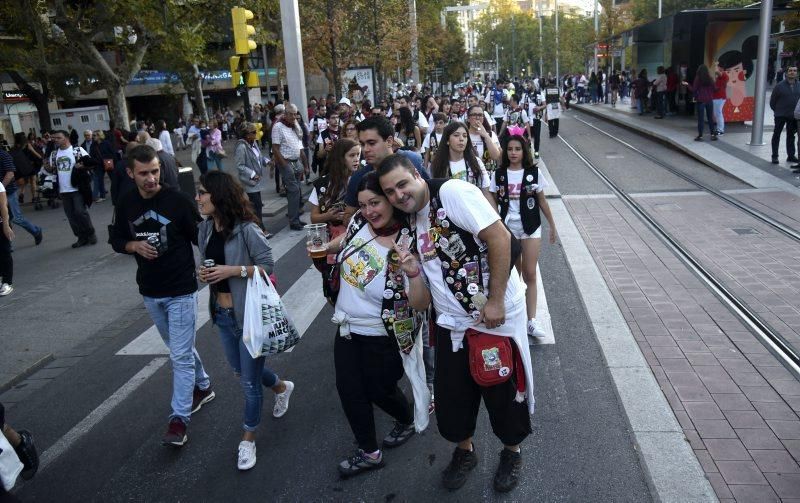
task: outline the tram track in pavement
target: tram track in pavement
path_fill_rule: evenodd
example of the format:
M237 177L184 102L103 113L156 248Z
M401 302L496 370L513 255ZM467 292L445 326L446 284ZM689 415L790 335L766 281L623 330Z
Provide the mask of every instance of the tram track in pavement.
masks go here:
M637 201L572 143L559 134L558 137L572 153L596 175L644 224L710 291L733 313L796 378L800 379L800 351L791 344L776 330L765 321L744 301L728 287L707 267L699 260ZM574 118L584 124L608 136L683 179L715 195L794 240L800 241L800 233L764 214L699 181L633 146L612 136L580 119Z

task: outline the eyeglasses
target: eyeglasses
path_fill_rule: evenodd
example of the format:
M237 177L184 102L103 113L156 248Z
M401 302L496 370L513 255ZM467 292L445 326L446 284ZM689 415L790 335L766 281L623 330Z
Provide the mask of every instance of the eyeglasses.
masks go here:
M209 194L209 192L203 189L197 189L197 192L198 196L202 196L204 195Z

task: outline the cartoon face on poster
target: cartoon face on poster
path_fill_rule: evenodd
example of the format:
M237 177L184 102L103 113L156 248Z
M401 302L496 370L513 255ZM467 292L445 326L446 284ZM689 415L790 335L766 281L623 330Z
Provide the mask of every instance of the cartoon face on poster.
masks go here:
M755 78L755 60L757 52L758 32L758 26L757 21L739 21L735 22L718 22L709 24L706 34L706 48L705 61L714 78L715 71L726 74L728 78L726 90L726 101L723 107L723 115L726 122L740 122L752 120L754 109Z

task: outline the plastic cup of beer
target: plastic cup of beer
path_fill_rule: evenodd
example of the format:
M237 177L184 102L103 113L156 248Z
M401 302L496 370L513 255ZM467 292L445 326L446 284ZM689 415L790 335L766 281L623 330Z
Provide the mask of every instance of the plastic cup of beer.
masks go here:
M318 223L314 224L308 224L304 226L307 234L307 239L306 244L312 259L316 259L325 258L327 255L327 246L329 239L327 224L323 223Z

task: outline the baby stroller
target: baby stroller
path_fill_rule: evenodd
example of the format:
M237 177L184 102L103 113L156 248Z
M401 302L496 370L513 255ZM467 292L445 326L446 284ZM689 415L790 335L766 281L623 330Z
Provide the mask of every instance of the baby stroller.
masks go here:
M35 203L34 209L37 211L43 210L43 206L41 202L42 198L46 199L48 207L53 208L58 208L60 204L58 199L59 195L58 181L58 177L57 173L49 171L46 167L43 166L38 173L38 188L37 186L38 199Z

